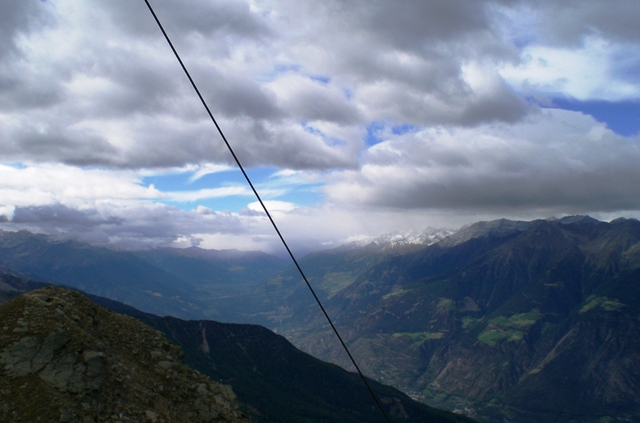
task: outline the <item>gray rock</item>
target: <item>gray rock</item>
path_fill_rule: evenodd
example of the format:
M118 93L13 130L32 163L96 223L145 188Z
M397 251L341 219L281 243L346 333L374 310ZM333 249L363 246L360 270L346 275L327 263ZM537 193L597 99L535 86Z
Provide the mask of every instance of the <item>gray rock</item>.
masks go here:
M80 422L123 422L189 423L220 422L249 423L249 419L240 412L231 388L211 381L204 376L180 363L183 357L179 348L172 345L158 332L134 319L116 314L101 308L76 292L54 287L49 287L14 298L12 313L0 313L0 327L15 328L27 328L28 332L0 331L0 365L4 366L0 380L0 421L25 422L39 421ZM21 376L38 375L24 380Z

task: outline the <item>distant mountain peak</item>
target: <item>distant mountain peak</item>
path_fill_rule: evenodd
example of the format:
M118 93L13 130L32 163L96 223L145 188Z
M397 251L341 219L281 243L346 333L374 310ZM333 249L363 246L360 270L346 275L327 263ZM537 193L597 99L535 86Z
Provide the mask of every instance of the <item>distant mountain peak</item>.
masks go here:
M513 233L524 231L529 228L532 222L518 221L513 221L505 218L491 221L482 221L464 226L454 233L441 241L440 245L444 247L452 247L456 245L461 244L472 239L490 235L501 236L506 236Z
M601 222L591 217L584 215L577 215L558 218L552 217L530 221L517 221L504 218L490 221L482 221L467 225L457 230L446 228L437 228L429 226L422 231L416 230L389 233L376 237L367 238L340 245L339 250L361 249L361 248L377 250L393 249L408 246L427 246L438 243L444 247L451 247L465 242L471 239L487 236L496 236L501 237L524 231L528 229L537 222L546 222L565 225L574 224L595 224Z
M482 221L464 226L454 233L441 241L440 245L444 247L452 247L456 245L461 244L472 239L488 236L496 236L501 237L525 231L534 225L544 222L551 224L556 224L567 225L576 224L580 225L587 224L596 224L601 222L589 216L583 215L577 215L573 216L567 216L560 218L551 217L544 219L540 219L529 221L516 221L503 218L491 221Z
M558 223L565 224L596 224L601 222L587 215L576 215L574 216L567 216L557 220Z
M414 230L403 232L395 232L386 234L376 237L368 238L361 240L355 241L345 244L337 248L344 249L349 249L366 248L382 250L383 249L390 249L413 245L419 245L426 246L434 244L449 236L456 231L448 228L435 228L430 226L422 231Z

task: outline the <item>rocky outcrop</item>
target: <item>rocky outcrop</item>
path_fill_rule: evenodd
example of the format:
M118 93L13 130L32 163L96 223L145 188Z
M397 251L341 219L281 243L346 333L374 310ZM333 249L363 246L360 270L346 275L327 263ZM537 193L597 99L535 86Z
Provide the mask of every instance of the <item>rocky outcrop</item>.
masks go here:
M232 422L245 423L251 421L239 410L231 387L214 382L182 364L183 355L179 348L169 343L162 334L134 319L103 309L75 291L52 287L46 287L20 296L0 307L0 422L149 422L154 423L167 422Z

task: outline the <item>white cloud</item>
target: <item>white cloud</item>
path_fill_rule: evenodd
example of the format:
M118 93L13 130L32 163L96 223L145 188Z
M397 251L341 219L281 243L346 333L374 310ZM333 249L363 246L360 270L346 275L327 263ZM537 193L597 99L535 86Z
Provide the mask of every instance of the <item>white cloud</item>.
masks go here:
M0 203L4 206L19 206L56 204L57 203L75 206L111 201L148 200L161 198L163 194L152 186L146 187L140 185L140 178L132 171L109 171L98 169L84 169L58 164L44 164L42 165L28 165L24 167L16 167L4 165L0 165Z
M283 211L287 212L293 210L298 207L295 204L288 202L272 200L264 200L263 202L269 211L270 212L279 212ZM247 208L250 210L259 212L263 212L264 210L261 204L258 201L247 204Z
M189 178L190 182L193 182L207 175L215 173L223 172L236 169L230 166L210 163L206 163L198 168L196 172Z
M628 81L621 78L616 78L616 59L624 55L628 57L635 55L640 61L640 50L633 51L613 44L598 37L587 37L583 47L577 49L573 48L532 45L525 48L522 54L525 60L517 66L509 65L500 70L500 74L510 83L518 87L525 93L545 92L555 94L561 94L581 100L600 100L615 101L631 99L636 99L640 97L640 85L636 82Z
M627 0L612 3L593 0L543 1L436 0L382 1L205 0L154 0L153 4L244 166L276 167L272 175L255 181L298 249L306 250L391 230L441 224L453 226L482 217L529 216L568 212L629 213L640 208L637 141L617 136L589 117L571 112L541 111L522 98L558 95L584 100L633 101L640 97L639 2ZM0 17L0 212L10 220L3 227L23 227L96 242L131 247L191 242L195 233L209 246L260 246L274 251L276 239L253 203L241 213L223 213L200 206L188 212L164 203L189 203L190 207L205 199L250 195L248 188L237 185L201 189L202 177L236 168L143 3L123 0L58 1L8 0ZM143 184L144 177L191 172L190 181L168 191ZM318 190L323 184L326 201L307 208L290 195L296 189ZM364 142L373 123L385 126L377 135L384 141L370 148ZM392 128L410 124L413 130L399 136Z
M456 1L445 6L438 2L408 2L401 11L394 2L379 2L375 8L366 3L314 2L237 2L221 1L184 3L164 0L156 2L159 14L208 102L248 165L272 165L298 169L323 169L356 166L364 126L371 120L393 120L423 125L442 123L473 125L484 121L516 120L527 114L527 108L495 74L491 90L479 91L462 76L462 66L477 60L478 51L485 51L484 61L501 60L506 51L480 2ZM206 115L143 4L120 1L95 1L89 4L60 0L53 7L46 3L31 6L54 23L19 29L19 60L5 60L0 67L0 76L11 83L1 84L4 108L0 108L0 118L13 123L1 135L12 142L0 146L0 154L10 160L45 161L127 168L177 167L231 162ZM322 132L313 134L298 127L309 121Z
M352 124L362 123L362 118L355 104L349 101L344 91L340 87L330 84L324 84L302 75L286 74L265 85L267 89L273 92L281 109L291 110L297 118L302 120L334 122L340 124Z

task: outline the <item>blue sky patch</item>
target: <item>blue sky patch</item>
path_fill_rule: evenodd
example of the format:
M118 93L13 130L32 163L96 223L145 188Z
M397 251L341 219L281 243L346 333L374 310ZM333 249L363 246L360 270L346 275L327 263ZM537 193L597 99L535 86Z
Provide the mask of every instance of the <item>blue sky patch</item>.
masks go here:
M421 127L409 124L393 124L389 122L373 121L366 127L367 133L365 137L365 142L368 147L375 145L385 140L385 133L388 134L389 129L392 135L401 135L412 132L418 131Z
M239 168L225 171L207 174L193 181L194 171L174 172L158 175L147 176L143 178L142 185L153 185L162 192L187 193L210 189L233 187L244 188L244 193L223 196L180 201L173 198L168 198L158 201L174 205L184 210L192 210L201 205L219 211L227 211L238 212L252 202L257 201ZM322 196L319 190L321 183L311 184L295 176L284 176L277 173L279 169L275 167L258 167L246 169L247 174L263 199L264 200L274 200L290 202L302 206L318 203L322 201Z
M554 98L551 105L540 105L544 108L558 108L568 110L581 112L592 116L597 120L604 123L613 131L620 135L628 137L636 135L640 130L640 102L634 101L608 102L610 101L581 101L572 99Z
M379 136L383 133L386 126L384 122L374 121L368 125L366 129L367 133L365 138L365 142L366 146L372 146L378 144L384 140Z
M305 132L312 134L319 137L328 145L334 146L337 145L346 145L346 142L342 139L327 136L326 134L319 129L313 126L308 124L308 121L302 121L301 124Z
M277 64L271 70L261 74L257 78L258 81L263 81L263 82L276 80L279 76L290 73L298 73L303 67L299 64Z
M419 131L417 130L421 129L417 126L409 124L399 124L401 125L396 125L392 127L391 132L395 135L402 135L407 133Z

